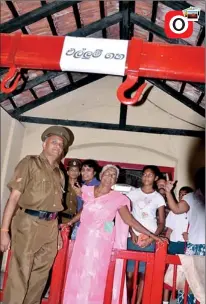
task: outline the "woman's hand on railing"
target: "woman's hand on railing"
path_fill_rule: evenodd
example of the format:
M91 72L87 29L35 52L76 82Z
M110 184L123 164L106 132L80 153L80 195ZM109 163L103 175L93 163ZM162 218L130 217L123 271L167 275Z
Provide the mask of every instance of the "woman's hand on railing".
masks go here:
M153 236L150 235L151 238L157 242L164 243L162 242L166 242L168 245L169 241L166 237L162 236L151 235Z
M140 244L138 245L142 248L144 248L150 245L154 240L152 238L148 237L147 239L142 240Z

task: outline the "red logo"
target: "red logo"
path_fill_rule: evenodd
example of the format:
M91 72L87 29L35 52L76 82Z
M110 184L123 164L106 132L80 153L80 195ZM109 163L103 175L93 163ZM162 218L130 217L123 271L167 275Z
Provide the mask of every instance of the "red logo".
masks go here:
M189 18L185 17L182 11L170 11L166 13L165 18L165 24L164 28L166 36L169 38L175 39L180 38L187 38L191 36L193 32L193 21L187 19Z

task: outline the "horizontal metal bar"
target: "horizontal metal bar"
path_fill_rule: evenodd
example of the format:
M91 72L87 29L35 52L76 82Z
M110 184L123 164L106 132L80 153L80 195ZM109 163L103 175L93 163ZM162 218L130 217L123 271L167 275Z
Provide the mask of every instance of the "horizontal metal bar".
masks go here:
M68 85L59 89L44 96L31 102L24 105L15 110L11 111L10 114L11 115L14 117L21 115L21 114L26 112L39 106L45 103L62 95L77 89L79 88L102 78L106 76L105 75L97 74L91 74L88 76L84 77L84 78L77 81L73 84Z
M0 25L0 32L3 33L10 33L22 28L22 26L24 27L40 20L48 16L63 10L76 4L82 1L54 1L32 11L24 14L14 19L12 19Z
M189 8L190 6L194 6L189 3L185 1L160 1L160 3L164 4L164 5L173 9L174 10L183 10ZM205 12L201 10L200 12L200 16L198 21L195 21L202 26L205 26Z
M122 15L121 13L117 13L112 15L108 16L101 20L99 20L83 28L75 30L74 32L70 32L65 36L84 37L85 37L105 28L117 23L121 21L122 19ZM27 84L25 88L25 90L42 83L43 82L53 78L53 77L58 76L62 74L62 72L57 72L49 71L51 72L47 72L47 74L42 76L39 76L32 80L27 82ZM6 94L0 93L0 102L5 101L8 97L12 97L17 95L21 92L19 91L21 87L22 86L18 86L16 91L15 91L11 94ZM0 76L7 72L9 70L4 68L0 74Z
M38 124L61 125L67 126L87 128L98 129L110 130L121 131L134 132L147 133L167 135L185 136L194 137L204 137L204 132L202 131L189 130L181 129L161 128L157 127L137 126L135 125L126 125L124 129L119 129L119 124L107 123L94 122L69 120L59 119L48 118L38 117L24 116L20 116L18 117L14 117L17 119L21 122L34 123Z
M152 33L154 34L167 42L172 44L191 45L191 44L186 41L182 39L173 39L167 38L167 37L164 32L164 29L156 24L139 15L135 13L131 13L131 22L132 22L147 31L153 32Z
M168 85L158 80L152 79L147 79L147 81L148 81L156 86L165 92L170 95L174 98L178 100L188 107L190 108L199 114L204 117L205 115L205 109L204 109L188 98Z

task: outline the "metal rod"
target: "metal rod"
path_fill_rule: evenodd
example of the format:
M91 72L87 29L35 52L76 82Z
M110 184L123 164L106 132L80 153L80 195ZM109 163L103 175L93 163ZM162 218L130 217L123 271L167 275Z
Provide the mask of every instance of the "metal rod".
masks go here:
M57 125L61 125L77 127L97 129L111 130L120 131L134 132L147 133L167 135L185 136L194 137L204 137L204 131L200 131L183 129L175 129L165 128L151 127L143 126L129 125L125 126L124 130L123 130L119 128L119 124L107 123L92 122L86 121L79 121L71 120L57 119L38 117L22 116L14 117L21 122L23 122L40 124Z

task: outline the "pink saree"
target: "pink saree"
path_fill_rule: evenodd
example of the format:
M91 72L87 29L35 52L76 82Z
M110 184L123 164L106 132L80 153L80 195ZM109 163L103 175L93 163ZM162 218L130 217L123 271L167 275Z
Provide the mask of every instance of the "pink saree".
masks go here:
M128 232L128 226L122 220L117 210L126 205L130 209L130 203L127 197L118 192L112 191L108 194L97 198L94 197L94 187L82 186L84 204L81 219L81 224L78 230L77 236L74 247L69 267L65 286L63 304L103 304L104 294L108 269L110 261L111 253L113 248L122 249L126 249ZM113 289L113 299L112 304L118 304L122 269L122 261L117 261L116 265ZM123 304L127 304L126 287L125 285L123 300ZM112 222L115 217L115 226Z

